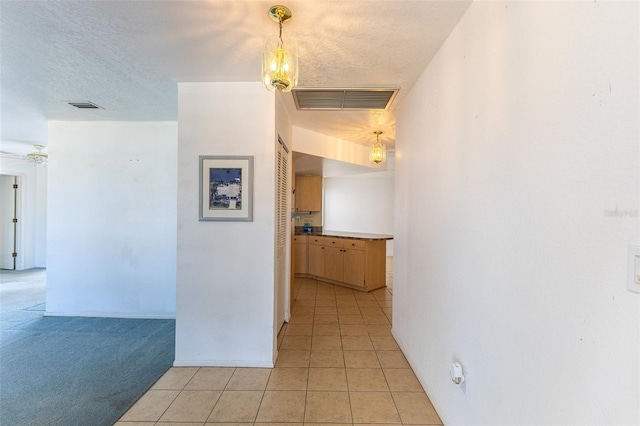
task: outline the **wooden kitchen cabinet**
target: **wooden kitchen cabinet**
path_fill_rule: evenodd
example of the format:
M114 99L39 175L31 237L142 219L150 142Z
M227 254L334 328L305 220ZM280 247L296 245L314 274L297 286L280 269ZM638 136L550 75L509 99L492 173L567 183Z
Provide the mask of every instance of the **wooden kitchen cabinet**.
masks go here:
M366 251L364 242L358 240L358 243L362 243L360 249L360 244L358 244L358 248L352 247L348 247L344 248L344 273L343 280L345 283L359 287L365 287L365 273ZM385 284L386 282L386 263L385 265ZM386 261L386 255L385 257L385 263Z
M344 264L343 241L342 239L334 238L325 238L325 245L324 274L321 276L330 280L339 281L343 281L344 271Z
M308 274L318 279L332 283L367 291L374 290L386 286L386 239L373 239L367 240L341 237L341 238L310 236L308 248L309 252L309 265Z
M298 175L295 179L296 184L295 195L295 207L296 211L306 211L317 212L322 211L322 176L308 176Z
M324 237L314 237L309 237L308 254L308 263L309 267L308 272L311 275L319 277L324 276L325 262Z
M294 274L308 274L308 235L297 235L293 237L294 260Z
M358 287L364 287L365 279L366 242L357 240L341 239L325 239L325 272L324 277L330 280L343 282Z

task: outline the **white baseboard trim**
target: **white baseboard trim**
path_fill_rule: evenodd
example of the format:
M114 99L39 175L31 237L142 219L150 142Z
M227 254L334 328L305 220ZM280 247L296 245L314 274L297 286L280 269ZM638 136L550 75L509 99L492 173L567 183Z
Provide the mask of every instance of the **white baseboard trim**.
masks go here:
M233 360L181 360L175 359L173 365L175 367L243 367L272 368L274 367L274 363L270 361L255 361Z
M157 314L144 314L122 313L87 312L57 312L45 311L44 316L49 317L88 317L109 318L132 319L176 319L175 314L171 315Z
M441 420L445 425L447 424L444 420L440 414L442 412L439 408L434 402L430 395L430 391L423 380L416 373L415 363L413 359L407 355L407 350L406 352L405 347L401 341L397 336L394 329L392 327L391 333L393 337L398 345L402 353L409 364L425 393L429 399Z

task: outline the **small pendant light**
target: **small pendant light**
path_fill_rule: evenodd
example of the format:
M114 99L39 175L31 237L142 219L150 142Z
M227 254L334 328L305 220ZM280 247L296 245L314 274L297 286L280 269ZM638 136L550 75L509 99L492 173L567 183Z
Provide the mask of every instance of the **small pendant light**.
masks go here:
M378 164L386 160L386 145L379 142L379 135L383 133L382 131L377 131L373 132L376 136L376 143L371 145L370 146L369 160L374 162Z
M282 24L288 21L292 16L291 12L286 6L277 5L270 8L268 13L270 18L279 24L279 32L278 36L271 36L266 39L264 44L262 66L262 72L263 82L266 88L271 91L278 90L282 92L289 92L297 85L298 77L298 49L295 43L290 41L285 43L282 38Z

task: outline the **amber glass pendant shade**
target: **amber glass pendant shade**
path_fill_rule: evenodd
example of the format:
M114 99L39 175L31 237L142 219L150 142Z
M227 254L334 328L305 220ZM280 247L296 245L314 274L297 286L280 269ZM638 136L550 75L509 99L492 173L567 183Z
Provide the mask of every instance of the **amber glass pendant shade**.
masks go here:
M284 92L288 92L297 85L298 79L298 50L294 43L286 42L281 42L277 36L273 36L266 39L264 45L262 67L263 82L266 88L271 91L278 90Z
M379 142L379 135L383 133L381 131L377 131L373 133L376 134L376 143L371 145L370 144L369 160L378 164L386 160L386 145Z
M292 15L290 10L284 6L277 5L272 7L268 12L271 19L278 23L279 27L279 34L268 37L264 42L262 64L262 77L263 83L268 90L273 91L289 92L297 85L298 79L298 49L296 44L292 41L285 42L282 37L282 24L290 19Z

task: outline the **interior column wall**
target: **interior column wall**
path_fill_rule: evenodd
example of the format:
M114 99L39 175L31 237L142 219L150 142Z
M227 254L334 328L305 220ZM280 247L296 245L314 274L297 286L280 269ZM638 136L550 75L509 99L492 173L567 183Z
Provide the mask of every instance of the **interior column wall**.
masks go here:
M396 186L393 331L445 424L639 424L640 391L640 295L627 291L627 245L640 243L639 220L639 4L635 2L474 2L405 99L398 114L396 156ZM461 361L467 380L463 387L453 384L448 373L453 360Z
M179 83L178 212L176 355L175 365L273 366L274 346L275 260L275 97L259 83ZM199 221L199 155L254 156L253 201L253 222Z

